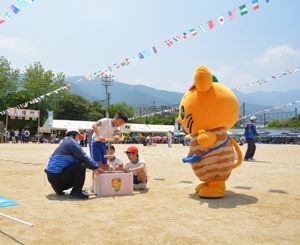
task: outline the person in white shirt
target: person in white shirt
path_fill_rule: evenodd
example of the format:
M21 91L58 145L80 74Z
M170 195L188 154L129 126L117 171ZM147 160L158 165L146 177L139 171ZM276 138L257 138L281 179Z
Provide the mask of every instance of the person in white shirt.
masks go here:
M115 155L115 149L114 145L109 144L107 151L107 158L109 162L109 167L111 171L122 171L123 169L123 164L122 159Z
M145 189L147 184L148 175L145 160L139 157L138 150L138 148L134 146L129 146L125 152L126 153L129 160L129 161L125 166L124 171L127 172L132 172L133 174L133 183L134 189Z
M119 134L118 136L119 127L121 126L128 121L128 119L127 115L122 112L117 112L114 117L113 119L108 118L104 118L98 121L92 125L94 132L92 136L91 149L91 156L97 163L98 161L99 166L105 170L109 169L107 165L107 160L105 156L107 153L107 149L106 144L108 140L114 141L118 141L120 138Z

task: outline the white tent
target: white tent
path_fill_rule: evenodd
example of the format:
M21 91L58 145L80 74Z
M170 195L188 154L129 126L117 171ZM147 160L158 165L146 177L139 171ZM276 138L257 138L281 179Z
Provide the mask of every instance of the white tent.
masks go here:
M174 125L156 125L148 124L147 126L149 127L151 132L154 133L165 133L170 132L168 131L174 132Z
M77 128L81 130L92 130L92 125L95 121L83 121L67 120L63 120L53 119L53 123L51 127L48 124L48 120L44 123L43 127L40 128L40 132L48 133L52 130L67 130L67 128ZM141 124L136 124L128 123L122 126L120 131L125 133L129 132L142 133L166 133L169 131L174 132L174 126L172 125L163 125Z
M149 129L148 125L144 124L136 124L128 123L124 125L123 125L120 130L122 132L127 133L128 131L128 130L125 130L125 128L129 128L129 133L130 132L143 133L150 133L152 132L150 128Z
M67 120L60 120L54 119L53 122L52 126L50 126L48 125L48 121L47 119L43 126L43 127L40 128L40 132L51 132L51 130L67 130L67 128L77 128L81 130L92 130L92 124L95 122L91 121L85 121Z

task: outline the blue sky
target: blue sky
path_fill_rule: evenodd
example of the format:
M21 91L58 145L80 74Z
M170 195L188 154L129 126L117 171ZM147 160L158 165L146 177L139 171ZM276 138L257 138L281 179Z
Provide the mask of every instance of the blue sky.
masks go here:
M207 65L220 81L232 88L276 74L283 72L290 68L300 67L300 35L299 31L300 17L299 13L300 1L296 0L271 0L267 5L264 0L259 1L260 9L253 11L251 1L235 1L231 0L223 1L212 0L208 1L190 0L112 0L108 1L96 0L74 0L70 1L48 0L36 0L34 4L29 5L16 15L12 14L11 19L0 25L0 54L7 58L13 67L22 69L36 61L40 61L45 68L68 75L88 75L129 57L135 56L140 52L153 46L157 47L158 53L118 70L114 74L117 81L132 84L141 84L159 89L183 92L191 85L195 68L202 64ZM263 85L244 88L241 92L264 91L282 91L294 89L300 89L300 71L291 75L276 79ZM162 43L168 39L205 23L210 19L214 19L216 27L212 30L201 34L197 28L198 35L189 39L178 42L173 47L167 47ZM226 15L229 10L235 9L246 3L248 8L248 14L242 16L238 15L234 21L229 21ZM0 16L4 17L2 12L18 1L0 0ZM215 20L221 15L225 16L225 23L221 26Z

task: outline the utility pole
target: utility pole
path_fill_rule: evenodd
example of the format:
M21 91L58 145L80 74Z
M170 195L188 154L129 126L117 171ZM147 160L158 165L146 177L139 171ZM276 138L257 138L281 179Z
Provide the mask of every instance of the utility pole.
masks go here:
M109 104L109 98L108 87L111 86L112 86L113 82L113 78L114 76L110 74L108 75L101 76L102 84L105 88L105 115L108 119L109 117L109 112L108 114Z
M244 120L243 118L243 124L245 128L245 120L246 122L245 117L244 119L245 115L245 103L243 101L243 116Z

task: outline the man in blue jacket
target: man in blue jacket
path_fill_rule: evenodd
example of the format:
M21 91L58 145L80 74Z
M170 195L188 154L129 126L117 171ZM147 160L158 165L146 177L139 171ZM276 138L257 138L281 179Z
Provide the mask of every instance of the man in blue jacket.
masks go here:
M81 192L84 184L86 172L87 168L100 172L104 172L99 167L97 163L84 152L78 143L82 137L78 129L73 128L66 131L66 136L56 149L53 154L50 158L47 167L45 171L47 174L48 180L57 195L64 195L64 190L71 188L70 198L79 199L86 199L90 196Z
M255 141L255 137L258 135L256 130L256 126L255 121L256 123L256 118L255 116L251 116L250 118L250 122L246 125L244 133L247 143L247 150L244 159L244 161L255 161L254 158L253 159L256 150Z

